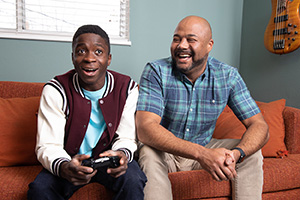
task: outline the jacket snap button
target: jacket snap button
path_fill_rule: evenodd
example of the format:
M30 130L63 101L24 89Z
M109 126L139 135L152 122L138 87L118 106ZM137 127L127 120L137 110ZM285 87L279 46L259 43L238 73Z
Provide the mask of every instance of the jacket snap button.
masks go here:
M102 100L100 100L100 104L104 104L104 101Z
M112 127L112 123L109 123L108 126L111 127Z
M103 146L106 146L106 143L103 143Z

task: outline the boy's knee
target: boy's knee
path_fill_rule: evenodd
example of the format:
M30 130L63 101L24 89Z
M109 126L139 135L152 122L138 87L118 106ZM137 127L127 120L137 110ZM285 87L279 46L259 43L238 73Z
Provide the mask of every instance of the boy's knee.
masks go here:
M34 182L33 182L29 184L29 189L27 193L27 197L29 200L32 199L43 199L43 195L49 193L47 192L48 188L48 187L45 186L45 184L41 184Z
M132 161L128 166L128 167L127 171L125 175L126 175L126 179L127 185L134 187L137 185L135 184L140 184L144 187L145 184L147 180L146 176L137 163L138 162Z

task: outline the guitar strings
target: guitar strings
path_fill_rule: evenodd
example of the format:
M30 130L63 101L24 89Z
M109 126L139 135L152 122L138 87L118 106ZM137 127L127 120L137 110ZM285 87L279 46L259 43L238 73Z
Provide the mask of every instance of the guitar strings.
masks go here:
M279 0L281 1L280 4L281 2L280 8L280 12L281 16L279 16L280 24L279 29L278 31L280 44L281 44L281 40L284 39L283 34L281 34L281 31L283 31L284 25L283 18L280 17L283 16L282 14L284 10L284 5L286 0ZM282 47L283 46L279 47L282 48Z
M279 16L286 8L286 0L277 0L276 13L274 23L275 23L274 38L273 44L277 45L274 47L278 48L277 44L278 45L282 45L280 48L285 46L280 42L284 39L284 35L284 18L281 18L281 16Z
M278 19L278 15L279 3L280 0L277 0L276 10L275 11L276 13L274 22L275 24L275 30L273 38L273 49L277 48L276 47L275 44L276 46L277 36L278 22L276 19Z

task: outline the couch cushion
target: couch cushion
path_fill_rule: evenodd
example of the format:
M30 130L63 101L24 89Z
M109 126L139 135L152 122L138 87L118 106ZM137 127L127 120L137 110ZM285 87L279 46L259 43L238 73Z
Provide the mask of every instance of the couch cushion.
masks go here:
M23 98L35 96L40 96L44 85L45 83L26 82L6 81L0 81L0 97L3 98L16 98L18 97Z
M113 195L114 193L110 190L106 188L102 185L98 183L94 182L95 183L91 183L81 188L74 193L73 196L71 196L70 200L80 200L85 199L94 200L92 199L99 200L109 200L113 199Z
M33 166L29 166L7 167L0 167L0 194L1 200L13 200L11 199L20 200L26 200L27 196L28 184L33 181L40 171L41 171L42 167L41 165L35 165Z
M289 153L294 154L300 154L300 109L287 106L286 106L283 112L283 114L285 125L285 143Z
M190 199L188 200L205 199L211 199L209 198L217 199L223 197L231 197L231 185L229 181L224 181L220 182L213 180L212 176L208 172L204 170L194 170L192 171L187 171L173 172L168 174L170 180L172 184L172 191L176 191L175 193L173 192L173 199L175 200Z
M40 97L31 97L27 98L14 98L6 99L0 98L0 136L1 140L0 151L0 166L27 165L34 164L38 164L35 153L36 134L37 120L36 116L39 105L39 101Z
M268 103L261 102L257 102L257 104L261 110L266 122L269 126L269 130L270 136L268 143L262 148L262 152L264 157L277 157L279 151L285 151L286 147L284 142L285 132L284 122L282 113L285 106L285 99L278 100ZM247 129L243 125L237 118L232 111L227 105L224 110L221 114L217 121L216 126L213 137L218 139L231 138L240 139L245 131Z
M268 158L264 159L264 163L263 167L264 171L264 179L263 192L266 193L289 190L291 189L300 188L300 154L289 154L288 156L281 159L272 158ZM293 198L288 198L291 199L295 199Z

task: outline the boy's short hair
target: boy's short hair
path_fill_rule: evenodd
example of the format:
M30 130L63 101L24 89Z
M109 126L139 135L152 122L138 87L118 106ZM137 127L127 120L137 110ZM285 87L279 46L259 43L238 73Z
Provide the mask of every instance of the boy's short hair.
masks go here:
M93 33L98 35L104 39L108 48L108 54L110 54L110 41L109 37L105 31L100 27L97 25L84 25L80 27L79 27L75 33L73 37L72 44L72 48L75 43L75 40L81 35L87 33Z

